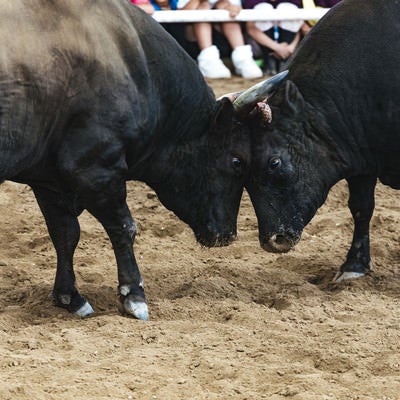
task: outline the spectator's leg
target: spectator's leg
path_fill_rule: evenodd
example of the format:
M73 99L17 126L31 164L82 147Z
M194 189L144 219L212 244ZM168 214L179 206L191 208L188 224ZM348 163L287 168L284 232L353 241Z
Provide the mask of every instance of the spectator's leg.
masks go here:
M252 49L250 45L245 45L242 30L240 23L234 22L228 22L226 23L222 23L222 30L230 45L233 49L231 57L233 65L235 69L235 73L242 76L246 79L253 79L262 77L263 74L261 69L257 65L253 57Z
M212 46L212 26L210 23L206 22L199 22L201 23L197 23L193 24L194 35L195 35L198 44L200 49L201 50L205 49L211 46Z
M296 38L297 33L292 32L281 28L279 28L279 43L286 43L291 44ZM288 59L284 59L280 60L277 60L277 70L278 72L284 69Z
M215 23L211 26L213 27L212 32L212 38L213 44L217 46L220 52L221 58L229 58L231 55L233 49L230 44L224 33L223 33L221 24Z
M271 75L271 76L276 74L278 70L278 60L272 54L272 53L271 49L265 46L261 46L262 54L263 54L264 66L264 73L267 75ZM274 29L272 26L272 28L264 32L265 37L266 35L269 39L274 40Z
M231 74L230 70L225 66L220 57L219 49L212 43L212 25L209 23L197 23L193 25L196 38L201 51L197 59L200 70L204 77L213 79L230 78Z
M304 21L300 20L289 20L285 21L279 21L279 43L287 43L290 50L290 54L293 54L300 40L301 34L301 29ZM288 12L299 9L296 5L289 3L280 3L276 8L283 12L288 11ZM283 69L287 61L287 58L280 61L280 65L278 69L279 70Z

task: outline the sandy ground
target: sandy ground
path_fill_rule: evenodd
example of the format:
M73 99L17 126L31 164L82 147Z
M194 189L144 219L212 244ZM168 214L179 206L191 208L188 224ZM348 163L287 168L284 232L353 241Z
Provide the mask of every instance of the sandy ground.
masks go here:
M149 188L138 182L129 183L129 205L139 227L135 249L145 281L151 316L149 323L120 316L117 310L116 268L110 244L100 225L88 213L81 216L82 236L75 260L78 285L97 311L91 318L81 320L54 306L49 298L55 271L55 254L34 197L27 186L5 182L0 191L1 220L0 239L0 399L97 399L184 400L220 399L389 400L400 399L400 261L399 232L400 214L399 193L380 185L377 189L376 207L371 230L371 244L375 267L374 274L363 279L332 285L331 280L344 258L352 236L352 220L346 206L347 190L343 181L334 187L327 201L306 229L301 242L293 252L283 255L265 253L258 245L256 218L246 194L243 199L238 223L239 239L227 248L205 249L196 243L191 230L163 207ZM250 84L236 77L232 80L212 82L216 95L243 89Z

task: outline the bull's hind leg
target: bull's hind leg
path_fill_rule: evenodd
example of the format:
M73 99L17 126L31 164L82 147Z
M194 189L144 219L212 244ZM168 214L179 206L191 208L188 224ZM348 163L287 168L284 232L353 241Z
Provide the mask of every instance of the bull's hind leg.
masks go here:
M361 277L369 273L372 268L372 264L370 256L370 244L369 231L370 221L375 207L374 194L376 183L376 177L366 176L347 178L350 194L348 204L354 220L354 233L351 247L347 255L346 262L341 266L340 270L335 276L334 281L338 282L349 279Z
M75 276L73 268L73 255L79 240L80 234L80 229L78 220L76 214L73 214L72 207L68 207L67 200L57 193L43 188L33 186L32 188L45 219L51 239L54 245L57 256L57 269L53 293L53 297L56 305L65 308L69 311L81 316L89 316L93 311L92 307L78 291L75 285Z

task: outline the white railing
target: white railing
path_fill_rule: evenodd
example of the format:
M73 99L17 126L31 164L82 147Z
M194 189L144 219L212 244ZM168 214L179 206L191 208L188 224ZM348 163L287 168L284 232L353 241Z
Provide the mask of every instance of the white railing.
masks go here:
M266 11L250 9L244 9L234 18L230 18L228 10L167 10L157 11L152 15L158 22L162 23L181 22L179 23L192 22L205 22L254 21L270 21L293 20L318 20L330 9L324 8L316 8L314 9L300 9L291 11L271 10Z

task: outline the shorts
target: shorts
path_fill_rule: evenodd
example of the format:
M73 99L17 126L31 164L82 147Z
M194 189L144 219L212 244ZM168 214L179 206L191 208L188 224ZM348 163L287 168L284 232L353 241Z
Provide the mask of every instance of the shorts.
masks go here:
M278 26L283 29L295 33L297 33L300 29L304 21L300 20L288 20L286 21L256 21L255 24L256 27L263 32L264 32L270 29L274 26ZM276 8L277 10L284 11L292 11L299 8L295 5L290 3L280 3ZM259 3L252 9L264 10L262 11L268 10L272 10L275 8L271 4L265 3Z
M178 0L177 5L177 9L182 9L185 5L189 3L190 0ZM241 7L241 0L229 0L230 4L235 5L240 5ZM208 1L211 6L211 8L214 8L215 3L219 0L208 0Z

